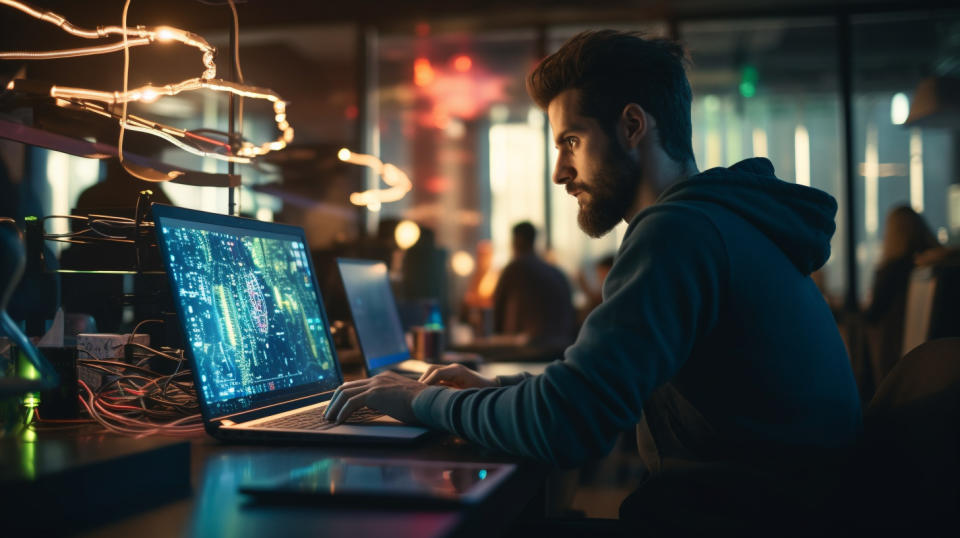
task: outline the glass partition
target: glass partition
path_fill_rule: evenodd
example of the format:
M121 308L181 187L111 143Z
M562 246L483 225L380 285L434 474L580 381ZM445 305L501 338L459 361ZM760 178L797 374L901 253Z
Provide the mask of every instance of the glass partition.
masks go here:
M834 18L779 19L704 21L684 23L679 26L681 40L688 48L693 61L689 72L694 95L693 112L693 138L694 150L700 170L721 166L727 167L743 159L756 156L770 159L780 179L821 189L836 197L839 205L843 207L842 145L836 45L836 27ZM844 215L838 212L837 229L831 244L832 255L820 273L814 275L823 290L837 303L841 301L846 280L844 265Z
M938 108L916 90L939 79L960 77L960 11L934 13L883 14L854 17L852 21L854 116L854 145L857 255L860 299L867 302L875 271L882 257L886 215L896 206L907 205L920 213L942 244L955 239L960 231L960 206L950 210L951 195L957 200L958 133L960 117L956 112L957 93L945 93L942 87ZM920 108L929 109L931 114L917 116Z

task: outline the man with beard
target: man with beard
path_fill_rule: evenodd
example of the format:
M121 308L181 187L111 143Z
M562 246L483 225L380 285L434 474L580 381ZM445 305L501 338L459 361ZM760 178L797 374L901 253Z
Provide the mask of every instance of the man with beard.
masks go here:
M580 33L539 64L527 81L531 96L547 111L559 154L553 179L579 201L578 223L587 234L598 238L623 219L629 226L604 285L602 304L587 317L575 343L540 375L487 380L456 366L434 368L417 383L391 375L345 384L334 397L327 415L341 420L364 404L405 420L443 429L489 447L562 466L574 466L608 453L620 432L637 424L639 448L650 472L648 480L621 505L621 520L633 529L659 527L678 535L723 530L744 534L813 506L821 492L812 469L837 460L854 443L861 425L861 407L845 349L831 312L809 275L828 259L837 202L823 191L778 180L769 161L760 157L699 173L691 148L690 92L682 49L673 42L613 31ZM787 520L797 530L813 518Z

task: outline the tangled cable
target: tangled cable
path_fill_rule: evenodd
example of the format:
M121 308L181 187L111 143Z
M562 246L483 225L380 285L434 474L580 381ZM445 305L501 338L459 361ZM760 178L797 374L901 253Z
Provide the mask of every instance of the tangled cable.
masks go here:
M95 423L112 432L124 435L139 437L154 435L189 437L201 435L204 430L190 371L183 367L185 362L182 351L172 354L130 341L127 345L135 349L132 362L102 359L79 347L78 351L92 358L78 359L79 378L78 385L78 398L88 418L63 420L49 420L41 418L38 411L34 411L38 424L84 424ZM173 373L161 374L151 369L148 363L155 358L176 363ZM83 379L98 377L103 381L94 389Z

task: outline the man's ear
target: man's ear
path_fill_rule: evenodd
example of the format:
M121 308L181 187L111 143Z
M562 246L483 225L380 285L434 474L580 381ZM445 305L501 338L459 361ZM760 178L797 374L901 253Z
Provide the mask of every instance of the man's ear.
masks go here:
M637 147L640 143L647 135L652 126L652 119L641 106L635 103L628 103L624 108L621 114L620 121L620 132L624 139L627 148Z

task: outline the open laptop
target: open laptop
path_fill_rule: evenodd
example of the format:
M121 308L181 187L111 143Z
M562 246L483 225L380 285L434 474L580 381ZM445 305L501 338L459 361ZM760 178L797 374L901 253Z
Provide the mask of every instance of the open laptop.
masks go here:
M383 262L372 260L338 258L337 263L347 298L360 350L363 356L367 374L372 376L385 371L393 371L416 379L427 370L428 364L418 360L411 360L411 354L408 347L389 279L388 270Z
M155 204L152 209L157 239L161 250L186 343L205 428L213 436L225 439L266 440L270 439L357 442L410 442L427 433L427 429L405 425L385 415L359 418L353 423L338 425L325 421L322 415L335 390L343 381L302 228Z
M392 371L415 379L425 372L429 364L420 360L412 360L389 279L388 270L384 262L373 260L337 258L337 263L348 301L358 342L368 375L372 376L385 371ZM446 352L442 359L443 363L459 362L474 368L482 360L479 355L468 353Z

